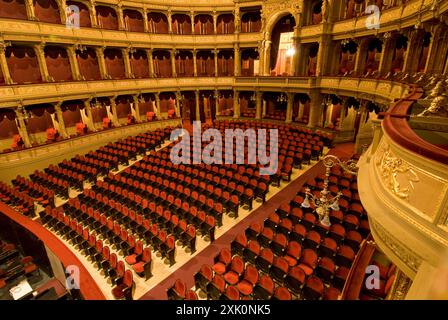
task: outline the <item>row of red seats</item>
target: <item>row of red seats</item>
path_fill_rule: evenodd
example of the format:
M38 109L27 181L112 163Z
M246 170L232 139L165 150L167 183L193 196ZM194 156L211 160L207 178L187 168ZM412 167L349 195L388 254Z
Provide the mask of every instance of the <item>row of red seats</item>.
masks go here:
M18 211L27 216L34 216L35 210L34 199L24 192L22 192L0 181L0 200L5 203L14 208Z
M54 205L54 197L55 195L53 191L42 185L33 182L19 175L16 179L12 180L12 184L21 192L25 192L34 199L45 207L47 204Z

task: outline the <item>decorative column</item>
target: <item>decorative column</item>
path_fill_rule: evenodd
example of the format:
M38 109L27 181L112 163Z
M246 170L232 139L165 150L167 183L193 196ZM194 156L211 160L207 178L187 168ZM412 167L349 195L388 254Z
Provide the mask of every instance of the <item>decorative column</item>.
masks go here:
M1 71L2 73L6 84L13 84L13 82L9 69L7 62L5 53L6 51L6 49L9 44L2 42L0 42L0 63Z
M267 101L262 98L262 118L265 118L266 117L267 109Z
M39 20L36 17L35 13L33 0L26 0L26 9L28 20L35 21Z
M262 41L258 41L258 45L259 61L258 75L261 76L265 75L264 74L264 54L265 56L264 49L264 40Z
M116 106L116 100L115 102L116 96L113 96L110 100L111 106L112 118L111 120L113 124L115 127L119 127L120 125L118 118L118 116Z
M45 46L44 42L40 44L34 46L34 47L37 57L40 70L42 79L43 81L48 82L53 81L50 77L48 71L47 65L46 63L44 50Z
M105 47L98 47L96 48L95 49L96 53L99 67L99 69L101 76L102 79L108 79L107 69L106 66L104 56L104 51Z
M288 92L287 95L287 102L286 119L286 123L291 123L292 121L293 111L294 93Z
M139 107L139 102L138 95L133 95L133 107L135 111L135 114L136 122L140 123L142 122L141 119Z
M217 19L218 17L217 12L215 9L213 12L213 26L214 34L217 34Z
M234 19L234 33L236 34L240 33L240 9L237 3L234 10L233 9Z
M191 34L195 34L194 18L195 16L194 11L190 11L190 15L191 27Z
M196 121L200 121L201 120L200 115L200 91L198 90L196 90L195 93L196 112Z
M142 11L144 26L144 32L148 33L149 31L149 26L147 13L146 8L146 7L145 5Z
M378 73L381 75L385 75L391 72L391 65L393 57L394 45L395 40L394 39L393 41L391 37L387 37L383 43L382 52L378 68ZM408 48L410 48L409 46L408 44Z
M59 125L60 133L61 135L64 139L69 137L69 136L66 129L65 124L63 117L63 113L60 107L62 103L62 102L63 101L59 102L55 105L55 111L57 119Z
M331 40L330 35L322 35L319 44L317 59L316 66L316 76L321 76L325 74L326 70L326 61L328 56L328 52L331 42Z
M423 48L423 43L422 38L423 34L420 37L420 31L423 33L422 30L417 29L410 32L408 44L406 51L406 53L403 64L403 72L409 72L413 73L417 71L418 65L419 54Z
M22 105L19 105L15 110L17 122L16 123L18 128L19 134L21 137L24 143L25 147L31 147L32 145L30 141L30 138L27 130L23 111L24 111Z
M126 30L126 25L125 27L123 12L122 5L119 3L117 7L118 25L118 29L121 30Z
M318 91L311 95L310 110L309 116L308 127L315 127L318 123L321 116L322 110L322 106L321 108L323 98L322 97Z
M175 58L176 49L172 49L171 51L170 49L170 56L172 71L172 77L177 77L176 67Z
M197 77L197 50L195 49L193 49L193 61L194 73L194 77Z
M364 72L364 68L366 60L368 47L368 40L370 39L363 39L358 47L355 61L354 70L354 75L361 76Z
M265 40L264 55L265 55L264 60L264 73L263 75L269 76L270 74L270 64L271 46L271 41L269 40Z
M154 72L153 55L153 49L146 49L147 56L149 68L149 74L150 78L154 78Z
M91 23L92 27L98 27L98 22L96 10L95 4L95 0L90 0L89 4L88 5L89 12L90 18Z
M129 79L134 77L133 74L131 65L129 55L131 51L130 48L123 48L122 51L123 58L125 70L125 77Z
M257 90L256 93L256 119L258 120L262 119L262 92Z
M240 51L239 44L237 43L235 43L234 48L234 76L240 76L241 65L240 56Z
M72 75L73 80L81 80L81 78L78 61L77 62L76 52L75 48L73 46L69 46L66 48L68 56L71 69Z
M215 48L214 51L214 76L217 77L218 75L218 49Z
M168 9L167 14L168 24L168 28L169 34L172 34L173 33L172 24L172 13L171 9Z
M94 125L94 121L92 113L91 102L92 98L90 98L86 100L85 99L84 104L88 120L87 126L89 130L90 130L94 132L96 131L96 129Z
M182 117L180 107L180 100L182 99L182 95L180 91L176 91L176 102L175 106L176 110L175 109L176 115L176 116L181 118Z
M234 118L240 118L240 108L239 97L239 93L236 89L235 91L234 89L233 100Z
M58 3L59 10L60 14L61 23L64 24L66 24L66 11L67 7L66 0L59 0Z
M161 115L160 106L160 96L159 98L160 92L156 92L155 95L155 100L156 110L155 114L157 118L158 117Z

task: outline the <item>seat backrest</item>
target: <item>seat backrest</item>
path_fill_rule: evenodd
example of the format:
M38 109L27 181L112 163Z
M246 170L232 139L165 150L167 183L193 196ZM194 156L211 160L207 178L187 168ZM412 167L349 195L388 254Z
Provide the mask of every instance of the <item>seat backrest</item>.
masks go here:
M173 288L176 293L181 297L185 297L186 293L186 285L182 280L178 279L177 279L174 284Z
M231 262L232 258L232 256L230 251L228 248L224 248L220 250L219 261L223 262L226 266L227 265Z
M133 275L131 271L130 270L126 270L124 274L123 284L127 286L125 287L132 287L133 285Z
M272 279L267 275L262 275L259 281L260 286L262 287L271 294L273 293L274 289L274 283Z
M147 263L151 261L151 249L148 247L143 250L142 261L146 263Z

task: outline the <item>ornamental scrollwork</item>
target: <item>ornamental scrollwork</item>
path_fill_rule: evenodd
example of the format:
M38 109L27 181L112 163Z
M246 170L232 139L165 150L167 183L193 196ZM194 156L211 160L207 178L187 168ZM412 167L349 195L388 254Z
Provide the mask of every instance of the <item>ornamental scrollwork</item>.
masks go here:
M383 154L379 158L376 163L380 170L381 175L388 187L392 193L400 198L408 200L410 194L414 189L414 183L420 181L420 180L415 171L411 167L411 166L401 159L395 156L391 151L389 146L385 146L387 147L383 147ZM404 174L408 182L408 186L404 187L399 183L398 177Z

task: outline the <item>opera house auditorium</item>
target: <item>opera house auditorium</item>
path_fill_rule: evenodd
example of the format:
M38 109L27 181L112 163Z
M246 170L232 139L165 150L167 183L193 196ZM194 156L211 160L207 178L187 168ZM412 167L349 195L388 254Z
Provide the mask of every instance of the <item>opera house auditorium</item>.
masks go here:
M0 300L443 300L448 299L448 0L143 0L0 0Z

